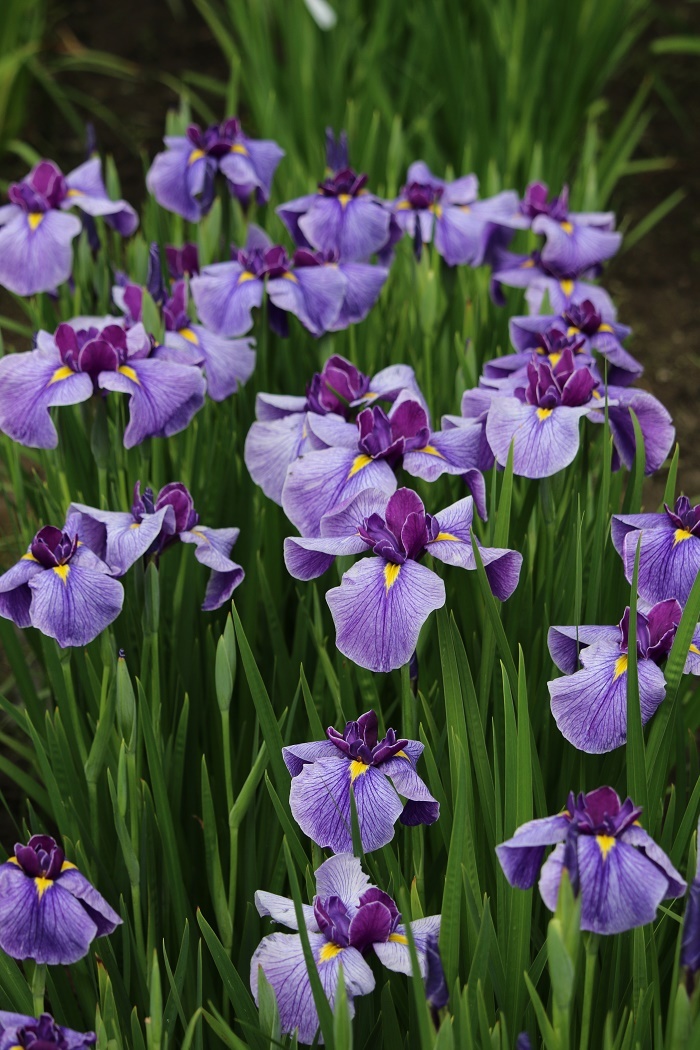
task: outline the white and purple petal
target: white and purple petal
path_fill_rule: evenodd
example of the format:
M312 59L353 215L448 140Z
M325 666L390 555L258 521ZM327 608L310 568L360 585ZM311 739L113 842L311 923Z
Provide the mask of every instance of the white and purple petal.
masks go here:
M83 542L110 567L110 571L115 575L121 576L146 553L162 534L171 534L175 528L173 509L168 505L150 514L145 514L139 523L130 512L110 512L80 504L70 504L68 515L77 514L71 523Z
M203 364L207 381L207 393L213 401L222 401L238 390L251 376L255 366L255 341L250 338L234 339L221 336L200 325L191 324L188 328L175 332L166 332L163 346L173 349L174 355L170 359L178 361L178 354L186 354L193 349L199 354L199 363Z
M264 891L256 891L254 901L259 914L263 916L269 916L273 921L293 930L299 930L295 908L294 901L280 895ZM302 905L305 925L310 932L320 933L316 919L313 906L309 905Z
M73 257L72 241L81 231L81 221L75 216L66 214L58 210L31 214L19 211L8 223L0 227L0 284L16 295L27 296L42 292L52 291L67 281L71 274Z
M202 216L202 205L198 198L207 184L213 180L215 169L214 163L199 150L194 149L192 143L186 137L174 138L166 139L166 150L156 155L146 177L146 183L148 190L160 205L192 222L197 222Z
M547 643L551 657L557 668L569 676L580 669L580 649L603 641L613 647L619 640L620 634L618 626L595 626L583 625L578 627L574 626L553 626L548 630Z
M294 314L309 331L317 337L329 330L338 317L344 301L347 283L339 267L332 265L298 267L279 277L268 279L267 289L270 300L278 309Z
M381 963L390 970L408 975L412 974L411 956L405 925L400 924L386 942L373 944L374 951ZM413 938L421 974L424 979L427 975L427 959L426 952L429 941L434 940L440 935L441 916L435 915L415 920L409 924Z
M28 552L13 566L0 576L0 616L14 622L18 627L23 628L31 626L30 608L32 597L29 581L37 574L45 571L42 565Z
M33 595L30 610L31 624L45 635L56 639L61 647L86 645L99 635L121 613L124 597L122 585L108 574L108 567L85 548L79 548L68 564L36 574L28 582Z
M199 275L192 278L191 289L194 303L199 317L203 324L214 333L226 337L237 337L246 334L253 326L252 310L261 306L264 292L264 280L245 270L239 262L223 262L206 266Z
M388 276L388 269L383 267L366 263L343 263L338 267L347 282L343 302L338 316L328 330L333 331L344 330L348 325L358 323L364 320L376 302Z
M566 837L570 824L569 820L562 815L529 821L517 829L513 837L496 847L496 853L504 873L510 885L522 889L527 889L534 885L541 867L546 847L562 842Z
M208 582L202 607L203 611L212 611L228 601L236 587L244 580L245 573L241 566L229 559L230 552L240 533L239 528L227 528L213 529L198 524L195 528L179 533L179 539L185 543L192 543L195 547L195 556L198 561L212 570Z
M69 965L84 957L97 933L96 923L78 900L60 885L60 880L53 881L28 877L15 863L0 864L0 948L15 959L33 959L37 964Z
M130 418L124 433L124 446L129 449L139 444L149 437L169 437L185 428L204 403L206 383L199 368L178 364L157 358L137 359L130 357L128 365L123 366L117 371L108 371L98 374L98 385L103 389L130 394L129 406Z
M62 204L63 208L75 206L87 215L104 217L105 221L123 236L129 236L135 231L139 223L138 216L133 207L123 200L113 200L109 198L102 177L100 157L92 157L65 176L69 193Z
M588 406L573 408L561 405L547 410L523 403L513 397L497 397L492 400L486 423L486 437L497 461L502 467L506 464L511 443L513 443L513 470L515 474L529 478L541 478L550 476L565 468L575 459L579 446L579 420L588 410Z

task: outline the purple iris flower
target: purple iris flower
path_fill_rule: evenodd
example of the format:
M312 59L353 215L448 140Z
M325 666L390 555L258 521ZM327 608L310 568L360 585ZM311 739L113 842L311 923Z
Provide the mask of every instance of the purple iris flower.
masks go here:
M155 497L151 487L140 493L140 482L135 482L132 509L128 512L111 512L75 503L69 507L69 518L81 532L90 548L109 565L112 572L120 576L141 557L158 557L176 540L194 545L196 559L211 569L202 610L212 611L228 601L236 587L243 581L245 574L241 566L231 560L229 555L240 533L238 528L214 529L201 525L190 493L182 483L172 482L163 487Z
M0 1050L26 1050L47 1050L53 1046L60 1050L88 1050L96 1045L96 1032L80 1033L57 1024L51 1015L44 1013L38 1018L4 1011L0 1011Z
M154 350L154 358L203 368L206 376L208 394L214 401L222 401L231 395L250 378L255 366L255 342L252 338L232 339L223 337L192 321L188 312L188 294L186 280L178 279L173 282L170 290L159 289L160 294L154 297L161 307L166 329L163 343ZM132 325L142 320L142 287L128 282L111 290L115 303L127 314L127 324ZM156 255L159 275L159 260Z
M133 208L122 200L114 201L109 198L102 180L100 158L92 158L65 176L53 161L41 160L23 181L10 185L8 192L10 203L0 208L0 284L17 295L26 296L55 289L70 278L72 267L72 241L81 231L81 222L76 216L66 214L67 209L78 208L85 216L100 216L124 236L131 235L138 225L138 218Z
M367 175L357 175L348 163L347 138L343 133L336 142L331 129L326 129L327 177L318 186L318 192L288 202L275 209L299 247L335 254L335 258L345 263L363 263L385 246L389 237L390 214L384 207L381 200L366 190Z
M395 471L400 466L413 476L430 482L445 473L462 476L476 498L479 512L485 511L483 478L475 466L479 436L474 432L458 428L437 432L432 432L426 408L407 390L397 397L388 413L378 405L362 410L355 423L342 422L333 416L308 415L307 422L310 431L322 447L307 453L289 465L282 493L282 506L289 519L304 536L317 536L322 516L364 488L378 488L391 495L397 485Z
M498 247L492 254L492 296L498 305L505 305L500 284L526 289L525 297L531 314L540 314L546 295L555 314L562 314L571 307L589 300L605 322L612 323L616 318L616 310L608 293L600 286L589 282L600 275L601 267L592 267L582 272L560 273L547 266L542 260L541 254L538 250L527 254L516 254Z
M667 856L640 825L638 819L642 811L628 797L623 804L612 787L602 787L586 794L569 794L566 810L557 816L532 820L518 828L512 838L496 847L498 859L510 885L522 889L532 888L539 873L539 890L545 904L553 912L556 908L562 870L566 868L575 894L581 896L581 929L601 934L620 933L654 921L661 900L683 896L687 886ZM543 865L546 847L556 843L556 847Z
M338 556L370 552L376 556L362 559L343 575L340 586L329 590L326 596L336 628L336 644L339 651L361 666L374 671L390 671L408 662L414 654L421 628L432 611L445 605L444 582L420 561L427 552L442 562L473 571L476 567L472 546L473 499L468 496L435 515L427 514L417 493L401 488L389 498L386 492L366 488L321 518L318 537L290 537L285 539L284 550L286 567L296 579L308 580L320 576ZM504 601L512 594L518 582L523 556L511 549L479 548L491 589L497 598Z
M192 276L199 273L199 267L198 246L194 243L188 242L179 248L168 244L165 249L167 267L171 279L177 280L185 276Z
M118 617L122 607L124 594L121 584L110 576L110 569L79 536L72 523L67 523L65 531L50 525L43 527L35 536L27 551L17 563L0 577L0 615L22 628L33 626L49 637L55 638L61 647L87 645Z
M375 986L375 978L364 956L370 949L387 969L410 975L412 970L406 927L394 902L386 893L371 885L358 859L347 852L328 858L315 872L317 893L312 906L303 906L306 929L321 983L330 1006L334 1007L341 964L350 1013L354 1015L354 997L371 993ZM283 1035L297 1031L298 1042L305 1045L313 1043L320 1026L299 934L274 933L263 938L251 960L250 984L256 1003L258 996L258 975L260 967L275 992ZM294 903L285 897L259 890L254 897L258 912L293 930L298 929ZM428 974L427 945L435 941L440 929L440 916L436 915L412 921L410 927L422 976Z
M590 753L604 753L624 744L627 736L627 688L629 607L618 626L551 627L548 634L548 644L552 660L566 676L548 683L552 713L563 736L578 749ZM660 665L670 652L681 616L681 606L673 598L637 612L637 666L642 723L646 725L665 697L665 680ZM690 654L685 673L698 673L694 654Z
M494 225L517 209L518 199L514 192L507 191L489 199L478 201L478 178L472 174L447 182L435 176L423 161L417 161L410 165L405 185L392 206L393 217L400 230L408 234L418 246L433 241L438 252L450 266L465 264L476 266L483 264Z
M626 578L632 582L637 546L641 539L638 586L638 593L644 601L657 602L673 597L684 606L700 568L700 505L692 507L686 495L677 499L673 510L666 505L664 512L629 515L614 515L612 519L612 537L615 548L623 560Z
M378 740L378 721L375 712L371 710L354 721L348 722L342 734L331 727L327 730L327 740L285 747L282 754L292 777L290 804L292 814L304 833L320 846L339 853L352 851L351 813L351 786L354 794L363 851L368 852L382 847L392 840L397 819L404 825L433 824L439 817L439 806L416 771L416 764L423 751L421 742L399 738L393 729L388 729L382 741Z
M124 446L130 448L153 436L167 437L185 428L204 402L206 383L199 368L160 359L154 355L154 342L140 323L127 331L120 324L108 323L100 327L79 328L78 318L74 323L61 323L53 336L44 331L38 332L36 349L29 352L10 354L0 360L0 429L14 440L31 447L56 448L58 435L49 413L51 406L81 403L99 390L125 393L130 396L130 419L124 433Z
M237 118L230 118L218 125L211 125L203 130L196 123L189 126L185 136L169 136L164 139L166 150L156 155L146 178L148 190L160 205L192 222L196 222L209 211L213 202L216 175L219 171L226 178L230 193L245 203L254 195L259 203L265 203L269 197L272 178L284 152L275 142L268 140L254 140L246 137Z
M111 934L123 921L73 863L66 861L64 852L50 835L34 835L26 846L19 843L14 846L14 856L0 866L0 948L14 959L33 959L37 964L64 965L72 964L86 955L93 939Z
M685 969L689 993L692 994L696 975L700 969L700 874L697 873L691 884L687 902L683 925L680 958L680 965Z
M406 365L389 366L372 377L364 375L350 362L338 355L333 355L325 364L321 372L314 374L305 396L278 395L259 393L256 398L256 419L246 437L244 456L247 468L253 479L268 497L280 504L288 465L306 452L322 444L309 428L308 414L324 415L332 414L340 419L347 419L353 409L376 400L394 401L404 389L422 401L413 369Z

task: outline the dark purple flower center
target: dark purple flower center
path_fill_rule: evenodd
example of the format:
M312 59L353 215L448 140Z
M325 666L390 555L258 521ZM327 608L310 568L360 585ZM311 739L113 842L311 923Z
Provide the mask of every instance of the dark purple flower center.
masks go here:
M637 652L639 657L652 660L658 664L666 658L671 650L682 611L680 604L673 599L657 603L645 614L637 611ZM620 649L622 653L628 653L630 610L627 606L619 625L620 633Z
M407 399L397 405L390 418L380 406L375 405L362 411L356 419L359 433L358 447L360 451L373 459L384 458L395 464L405 452L424 448L429 445L431 434L427 413L419 402Z
M389 895L374 887L371 887L360 896L358 908L351 917L344 902L338 896L316 897L313 904L315 919L327 942L340 948L353 947L362 952L374 944L387 942L400 923L401 916L394 901ZM321 961L325 961L322 948Z
M187 275L195 275L199 273L198 248L195 243L186 243L180 248L168 245L165 250L168 271L172 279L179 279Z
M520 204L520 209L523 214L530 218L543 214L561 222L566 220L568 215L568 186L564 186L559 197L553 197L551 201L548 200L548 186L542 183L534 182L527 186L524 198Z
M361 398L369 391L370 378L359 371L354 365L337 355L333 355L325 364L321 372L314 375L306 391L307 402L306 409L318 414L337 413L347 418L352 403Z
M251 274L255 277L261 279L267 276L272 278L279 277L290 271L290 260L284 247L277 245L266 248L240 249L236 254L237 259L247 273Z
M629 796L622 805L617 794L611 787L602 787L586 794L580 793L577 798L572 791L568 796L566 817L571 821L572 831L579 834L617 837L637 820L642 811L641 807L636 807Z
M163 314L167 331L178 331L188 328L191 322L187 312L187 288L184 280L178 280L173 284L171 297L166 299L163 306Z
M155 510L157 511L168 505L174 509L176 534L195 528L199 521L199 516L194 508L192 497L185 485L177 482L166 484L159 492L155 502Z
M528 383L526 387L518 388L515 392L515 396L525 403L536 407L543 413L548 413L559 406L578 407L589 402L598 383L589 367L576 368L571 347L566 347L555 364L540 358L535 353L527 368Z
M127 341L125 329L118 325L108 325L100 330L94 327L76 331L69 323L62 323L57 328L54 337L63 362L71 371L88 373L94 382L100 373L106 371L116 371L127 362Z
M8 195L10 202L22 208L26 213L44 213L52 209L57 209L69 193L65 178L58 166L51 161L43 160L35 166L27 177L20 182L11 184L8 190Z
M676 501L673 511L665 503L665 510L670 520L677 530L696 536L700 536L700 505L692 507L687 496L681 496Z
M68 564L78 547L78 535L72 536L53 526L45 526L34 537L30 549L33 559L40 563L44 568L49 569Z
M537 344L535 348L538 355L547 356L553 366L557 364L564 351L568 349L575 355L585 352L584 347L585 339L574 334L570 335L555 326L546 331L536 334Z
M401 196L403 200L407 201L411 209L418 210L425 210L439 203L444 191L444 185L423 184L417 182L413 182L406 185L401 192Z
M215 159L219 159L233 150L247 155L241 125L237 118L230 118L219 124L213 124L202 130L199 125L193 124L188 127L186 134L194 148Z
M589 337L597 333L601 326L602 319L600 314L590 300L586 300L577 304L572 303L567 307L562 316L565 322L571 327L575 328L584 335Z
M341 198L353 198L362 191L368 180L368 176L364 174L357 174L351 168L347 167L338 171L318 184L319 193L323 196Z
M28 877L39 878L54 880L60 875L65 858L64 852L52 837L47 835L34 835L26 846L19 843L15 844L14 853L17 864Z
M342 734L332 727L327 728L327 737L349 760L358 761L369 766L377 766L391 758L404 749L408 742L407 739L399 739L393 729L388 729L385 737L378 742L378 720L375 712L370 710L354 721L348 721Z

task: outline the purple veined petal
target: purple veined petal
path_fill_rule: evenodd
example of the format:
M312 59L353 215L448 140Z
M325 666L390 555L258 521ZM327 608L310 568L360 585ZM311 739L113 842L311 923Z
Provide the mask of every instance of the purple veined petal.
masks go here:
M343 209L338 247L341 263L362 263L381 250L388 240L391 216L381 203L370 195L361 195L351 199Z
M349 910L359 907L361 895L370 887L370 880L363 870L360 859L349 853L341 853L326 860L315 872L317 893L319 897L338 896Z
M567 221L560 222L545 215L539 215L532 222L532 232L544 235L546 239L540 255L543 263L548 269L558 273L580 273L612 257L619 249L622 239L622 234Z
M387 969L408 975L412 974L411 956L405 926L401 923L386 942L373 944L374 951L380 961ZM411 931L415 944L421 975L424 979L427 975L426 947L429 940L439 936L441 921L440 915L435 915L416 920L410 923Z
M228 601L236 587L244 580L245 573L241 566L230 559L229 554L240 533L239 528L226 528L214 529L199 525L193 529L179 533L181 542L195 544L195 556L198 561L211 569L211 573L202 607L203 611L212 611Z
M361 666L373 671L384 672L396 669L408 662L415 651L421 629L431 612L445 604L445 588L442 580L426 567L410 560L399 566L390 565L380 558L371 557L361 560L343 575L341 585L329 591L326 596L336 628L336 644L341 653Z
M581 668L579 653L582 648L602 642L613 648L619 641L619 628L615 626L598 626L583 625L579 626L551 626L548 632L547 642L551 658L554 663L564 674L571 675Z
M435 516L439 524L440 533L446 533L465 542L470 542L474 506L472 497L465 497L439 512Z
M399 795L408 800L400 817L401 823L411 827L420 824L432 824L438 819L440 810L439 804L415 770L410 759L399 755L381 764L380 771L388 776Z
M482 440L480 427L453 427L431 434L429 444L423 448L405 453L402 464L407 473L427 481L433 481L443 474L462 475L468 471L477 467L480 458Z
M486 436L486 412L482 418L448 415L442 417L441 424L443 433L450 429L460 428L471 431L471 440L476 451L476 461L473 468L483 472L489 470L494 466L495 460L494 456ZM477 394L488 393L487 402L487 407L490 407L493 391L479 391L472 392ZM465 393L473 393L469 391Z
M282 492L289 464L296 460L308 447L308 432L305 413L300 412L263 422L254 422L247 434L244 449L244 461L253 480L263 491L268 498L281 506Z
M302 248L309 248L313 247L304 235L299 226L299 220L307 213L318 198L318 194L311 194L293 200L279 206L274 210L286 227L296 245Z
M67 867L60 875L57 881L61 889L65 890L80 902L85 910L96 926L97 931L95 936L100 937L111 934L123 921L102 896L82 873L76 867Z
M16 295L27 296L46 291L52 291L67 281L71 274L73 257L72 241L81 232L81 223L77 217L55 210L31 215L22 211L0 229L0 284Z
M477 201L479 186L478 177L472 173L465 176L462 176L450 182L445 183L444 191L440 202L455 206L470 206Z
M533 349L539 345L537 336L549 330L559 318L555 315L513 316L509 320L509 332L511 343L519 354ZM563 320L561 323L563 328Z
M626 537L629 532L648 529L667 528L674 532L674 527L667 515L663 513L653 513L629 515L613 515L611 521L611 538L616 551L624 561L624 550Z
M642 529L639 565L638 594L646 601L654 603L675 597L683 606L687 600L700 568L700 538L685 530L670 528L662 520L661 527ZM640 532L635 530L627 533L624 540L623 561L626 578L631 582L633 577L637 546L640 541ZM656 519L663 518L669 521L666 515L658 515Z
M0 864L0 948L15 959L32 959L39 964L60 965L72 964L87 955L92 940L98 935L96 924L78 900L56 881L43 885L47 880L36 880L27 876L13 863Z
M237 262L221 262L206 267L199 275L192 278L190 286L197 313L203 324L214 333L227 337L237 337L246 334L253 326L252 310L261 306L264 292L264 281L247 271Z
M687 883L675 868L666 854L640 825L632 824L622 834L619 840L641 850L646 857L665 875L668 881L668 887L664 897L674 898L683 896L687 889Z
M550 307L555 314L562 314L571 304L579 304L587 300L591 301L604 323L614 323L616 319L616 309L609 295L602 287L579 280L560 279L539 275L539 271L535 271L535 279L530 282L525 296L531 313L535 314L539 313L546 293L549 297Z
M327 740L316 741L283 747L282 751L284 760L290 773L294 777L300 772L306 763L312 763L322 758L337 757L339 753L338 749L332 741Z
M581 929L603 934L619 933L651 922L655 919L658 906L666 896L669 884L666 876L638 850L622 840L606 836L580 835L577 840L578 868L581 890Z
M367 550L367 544L360 535L341 538L319 538L287 537L284 541L284 558L287 571L296 579L307 581L318 577L326 571L337 557L358 554Z
M210 331L202 326L194 324L178 332L165 333L165 345L180 348L195 347L203 361L207 382L207 392L211 400L222 401L238 390L251 376L255 366L255 342L252 338L237 339L227 338Z
M520 553L511 549L487 548L478 544L480 555L492 593L501 601L507 600L517 587L523 560ZM441 531L435 541L428 544L427 549L432 556L443 562L469 570L476 570L476 562L470 540L464 541L450 533Z
M390 494L380 489L368 488L360 491L334 508L322 517L320 525L320 536L325 537L335 537L340 538L354 536L358 529L365 519L376 513L384 517Z
M75 522L76 531L89 548L110 567L110 571L116 575L121 576L144 555L162 534L174 532L173 511L169 505L151 514L145 514L139 523L130 512L110 512L80 504L71 504L68 513L76 512L80 513L80 521Z
M448 206L443 206L435 224L435 246L449 266L472 264L480 250L486 221L475 216L467 206Z
M528 822L517 829L513 837L495 848L499 862L510 885L522 889L527 889L533 886L539 873L547 846L562 842L566 837L570 822L564 815L537 819Z
M125 200L113 200L109 198L102 179L100 157L95 157L86 161L66 176L68 191L66 199L62 204L62 208L75 206L87 215L104 217L106 222L124 236L129 236L135 231L139 224L138 214Z
M698 626L693 635L691 644L685 664L683 674L689 674L700 675L700 626Z
M513 442L513 469L515 474L531 478L541 478L550 476L565 468L575 459L579 446L579 420L588 410L588 406L573 408L559 406L553 409L539 409L510 397L499 397L493 399L486 423L486 437L497 461L502 467L506 464L511 443Z
M340 448L330 448L325 450L309 452L289 465L282 493L282 506L286 515L303 536L318 536L322 517L340 504L365 488L379 489L390 495L397 487L396 476L385 460L373 460L367 456L354 454L352 450Z
M317 337L328 331L339 315L344 299L347 282L337 265L330 264L318 266L299 267L277 278L268 279L267 291L270 301L280 310L294 314L309 331Z
M235 144L232 151L219 161L219 168L234 187L241 190L236 195L247 196L255 190L258 203L265 203L269 198L272 180L277 167L285 153L277 143L271 140L258 140L245 137L243 148L246 152L238 151Z
M257 421L268 422L287 417L291 414L306 413L306 396L275 395L263 392L256 394L255 410Z
M30 609L32 594L29 584L30 579L45 570L29 552L13 566L0 576L0 616L13 621L19 628L25 628L31 625Z
M661 466L669 454L675 440L675 429L670 415L663 405L649 392L639 389L630 390L619 387L608 387L608 395L616 400L617 405L608 409L609 422L615 446L622 461L630 470L634 462L635 448L634 429L629 409L634 410L639 422L644 439L645 451L645 474L649 475Z
M556 911L557 901L564 863L566 847L564 842L560 842L542 865L538 886L541 897L547 907L552 912Z
M139 444L149 437L168 437L185 428L204 403L206 384L201 371L197 368L154 358L136 360L132 358L129 365L124 365L117 371L99 373L98 384L102 389L131 394L129 406L130 418L124 433L124 446L129 449Z
M388 269L383 267L366 263L343 263L339 267L347 282L345 296L338 317L328 330L333 331L344 330L348 325L358 323L365 319L376 302L388 276Z
M115 579L106 574L107 566L103 564L103 572L97 569L85 559L86 565L75 555L68 565L46 570L35 576L28 582L33 594L30 612L32 625L46 635L55 639L62 648L86 645L97 637L121 613L124 597L122 585Z
M319 1021L312 993L301 942L299 935L276 933L264 938L251 959L251 990L256 1003L258 994L258 967L262 968L266 978L274 990L283 1034L290 1034L296 1030L298 1042L302 1044L312 1044L319 1029ZM323 989L333 1009L341 964L342 968L350 1016L354 1016L354 996L369 994L375 988L375 980L371 970L358 950L351 948L341 948L328 942L322 934L310 933L309 939ZM323 1042L319 1032L317 1045Z
M192 146L188 139L176 140L183 145L173 146L156 155L146 177L146 184L149 192L162 207L181 215L190 222L198 222L202 215L202 206L195 193L203 188L207 168L214 170L212 162Z
M350 789L352 783L363 850L369 852L380 848L393 839L395 825L404 807L396 792L380 770L360 762L349 762L345 757L321 759L306 765L292 781L290 793L290 806L292 815L304 833L320 846L340 853L352 850Z
M8 204L0 206L0 227L1 227L7 224L19 215L23 213L23 209L16 205L9 203Z
M411 163L408 169L406 177L406 184L416 183L429 186L435 189L445 188L447 185L444 180L433 174L426 163L422 159ZM478 192L478 184L476 192Z
M370 380L369 390L366 400L373 400L378 397L394 400L404 390L409 391L413 397L426 407L425 399L418 385L414 370L409 365L399 364L390 366L381 370Z
M276 894L260 890L255 893L254 900L258 913L262 916L269 916L273 921L293 930L298 930L299 926L297 921L294 901ZM306 929L315 933L320 932L316 919L313 906L309 905L302 905Z
M608 752L624 744L627 736L627 656L619 652L619 646L603 642L583 650L584 668L571 675L562 677L548 683L552 713L562 735L578 750L596 754ZM642 724L646 724L664 699L665 683L663 672L650 660L639 658L637 663Z
M610 385L628 386L644 372L644 368L638 360L620 345L620 338L614 331L608 332L600 331L589 338L590 347L608 361L607 370L607 380ZM622 325L609 326L615 329L623 329ZM606 370L601 366L601 373ZM627 335L632 330L627 329Z
M311 435L318 440L313 443L317 449L332 447L340 447L357 451L358 435L358 429L356 424L345 421L342 417L334 413L323 415L315 413L308 413L307 424Z
M340 255L341 229L344 217L342 204L337 197L328 197L316 194L313 198L308 209L297 221L297 226L303 238L316 250L336 252Z

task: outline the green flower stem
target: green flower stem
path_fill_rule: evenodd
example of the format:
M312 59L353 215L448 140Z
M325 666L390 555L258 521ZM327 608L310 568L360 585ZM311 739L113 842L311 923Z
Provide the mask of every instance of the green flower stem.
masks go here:
M33 1000L33 1007L35 1016L39 1018L44 1011L44 998L47 968L47 964L35 964L34 972L31 983L31 989Z

